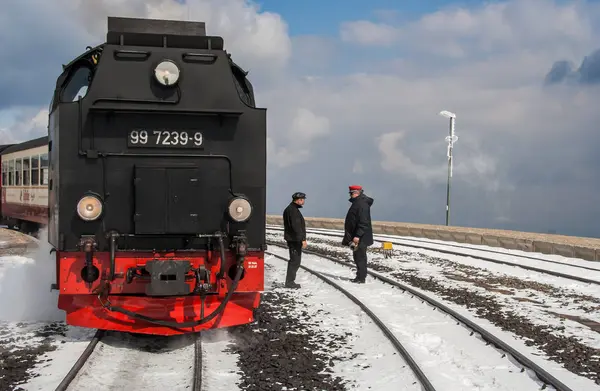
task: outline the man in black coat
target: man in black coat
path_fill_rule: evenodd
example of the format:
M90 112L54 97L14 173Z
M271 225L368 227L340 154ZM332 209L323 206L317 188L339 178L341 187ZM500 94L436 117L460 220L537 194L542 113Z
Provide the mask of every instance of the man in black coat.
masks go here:
M297 192L292 195L292 201L285 209L283 213L284 233L284 239L287 243L289 249L290 259L288 263L285 286L289 288L300 288L299 284L295 283L296 274L301 262L302 249L307 247L305 221L300 209L304 205L306 196L304 193Z
M374 200L370 197L366 196L361 186L354 185L349 187L350 199L351 205L345 219L345 233L341 244L345 246L351 245L353 249L353 256L357 269L356 277L351 281L357 283L364 283L367 275L367 247L373 244L373 236L370 209Z

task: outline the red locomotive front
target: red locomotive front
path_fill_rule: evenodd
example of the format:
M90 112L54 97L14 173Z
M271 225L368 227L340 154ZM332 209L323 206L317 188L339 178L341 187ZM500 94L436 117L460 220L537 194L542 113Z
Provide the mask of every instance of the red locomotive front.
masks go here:
M57 252L58 275L60 283L59 308L67 312L67 323L77 326L152 334L168 335L199 331L206 328L227 327L253 322L253 311L260 304L260 293L263 289L264 258L262 250L244 253L243 248L235 251L226 250L224 275L221 279L222 267L220 251L192 252L158 252L136 253L115 251L113 262L110 252ZM109 278L99 278L92 283L85 282L90 276L103 275ZM114 263L114 279L109 276ZM90 241L89 248L94 246ZM236 276L239 270L241 276Z

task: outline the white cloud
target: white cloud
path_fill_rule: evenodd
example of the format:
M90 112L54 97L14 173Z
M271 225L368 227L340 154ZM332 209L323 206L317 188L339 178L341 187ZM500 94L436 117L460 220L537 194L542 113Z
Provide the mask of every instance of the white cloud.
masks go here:
M355 174L360 174L364 173L364 169L363 165L360 160L356 160L354 163L354 165L352 171Z
M381 153L381 168L389 173L400 174L404 177L411 177L427 187L436 184L446 184L448 172L447 151L447 142L433 142L422 145L414 155L437 155L439 163L421 163L411 158L407 152L407 147L402 144L405 132L395 132L381 135L377 140L378 148ZM467 140L467 145L462 146L458 159L455 152L453 158L453 177L457 176L464 182L492 191L497 190L500 185L496 169L497 163L495 159L482 153L475 142ZM458 142L454 147L461 146Z
M296 109L293 117L287 126L281 123L281 129L274 130L279 133L282 132L285 134L284 140L288 141L281 147L277 148L274 141L270 138L268 144L269 152L271 155L270 161L272 160L275 165L283 168L296 163L300 163L308 159L311 154L310 149L314 140L321 138L329 134L330 130L330 124L328 118L316 115L308 109L301 107Z
M597 89L577 90L565 85L542 89L543 78L556 59L566 59L577 63L598 44L598 6L580 2L564 4L547 0L525 0L486 4L472 8L450 7L402 24L389 17L382 25L368 20L343 23L339 31L342 42L316 36L289 38L286 22L276 14L264 12L240 0L193 1L189 11L192 19L207 21L208 34L222 35L235 61L250 72L259 104L268 108L268 139L269 201L282 197L288 199L289 188L300 186L307 192L324 196L309 207L314 215L327 214L339 207L326 186L344 187L349 181L362 183L381 197L376 206L399 219L430 217L430 202L444 206L435 190L446 184L446 121L437 114L445 109L458 113L456 133L461 137L454 149L455 160L453 186L463 194L454 201L456 208L472 209L473 219L490 223L497 219L524 223L518 209L540 207L534 202L525 206L518 195L526 191L530 200L555 177L582 180L590 175L596 154L590 148L595 136L596 105L600 94ZM79 33L100 42L105 35L106 15L187 18L189 8L170 0L111 0L91 1L53 0L78 18ZM362 56L358 44L385 46L377 56ZM535 191L527 187L530 180L537 180ZM402 212L390 211L391 206L401 205ZM402 191L402 200L395 199L394 191ZM578 219L573 210L566 219ZM57 64L69 59L49 59ZM460 216L452 216L457 224Z
M261 72L273 72L286 66L291 54L291 41L287 31L287 25L278 14L267 12L259 12L258 7L243 0L189 0L186 5L172 0L96 0L91 2L84 0L53 0L61 3L64 7L79 17L83 29L100 42L106 35L106 16L140 17L202 21L206 23L207 34L223 36L225 43L225 49L233 54L234 61L244 64L243 69Z
M399 37L399 30L387 24L381 23L377 23L361 20L363 21L347 22L342 24L340 34L343 41L347 42L367 45L388 46L394 43Z
M418 51L427 52L431 54L459 58L466 57L475 53L496 53L500 51L511 51L518 47L525 47L535 50L568 51L577 56L581 50L587 51L591 45L596 45L594 26L598 13L598 6L587 3L573 2L561 5L552 0L512 0L512 1L482 4L474 8L451 6L423 16L419 20L400 25L393 25L386 23L378 23L362 20L344 23L339 33L343 40L350 40L363 44L388 46L394 43L406 45Z
M40 137L47 133L48 117L48 109L42 109L36 112L29 108L18 108L5 112L6 117L12 117L13 121L7 121L7 124L0 126L0 145L17 143Z

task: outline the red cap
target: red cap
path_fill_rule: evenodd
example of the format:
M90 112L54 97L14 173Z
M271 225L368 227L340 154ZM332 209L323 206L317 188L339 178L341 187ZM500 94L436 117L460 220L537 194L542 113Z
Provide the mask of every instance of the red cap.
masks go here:
M358 185L352 185L350 186L349 187L349 191L353 191L362 190L362 187Z

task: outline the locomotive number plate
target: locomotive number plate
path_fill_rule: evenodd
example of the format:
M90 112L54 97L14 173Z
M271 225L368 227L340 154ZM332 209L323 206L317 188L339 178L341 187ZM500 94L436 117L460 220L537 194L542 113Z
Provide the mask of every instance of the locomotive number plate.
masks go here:
M203 136L201 132L197 131L190 131L184 130L180 131L155 129L157 130L139 129L134 129L128 133L128 147L180 148L203 148Z

